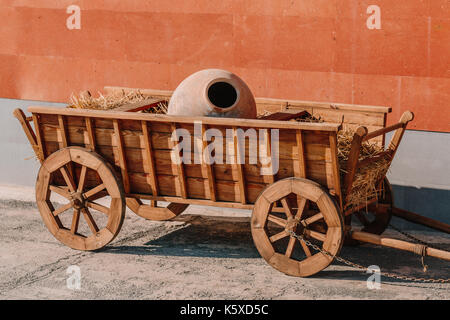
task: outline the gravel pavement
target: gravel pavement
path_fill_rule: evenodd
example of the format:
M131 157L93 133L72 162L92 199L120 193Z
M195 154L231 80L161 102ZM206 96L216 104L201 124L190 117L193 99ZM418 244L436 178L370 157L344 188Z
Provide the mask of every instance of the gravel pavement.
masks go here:
M249 227L250 212L235 210L192 206L183 214L170 222L157 222L147 221L127 211L123 227L117 238L105 248L96 252L82 252L73 250L59 243L47 230L30 195L22 193L22 200L0 200L0 299L450 299L450 284L428 284L382 278L381 288L377 290L368 290L366 280L370 275L335 262L321 273L309 278L298 278L287 276L270 267L259 255L253 244ZM379 265L381 270L405 275L423 277L448 278L450 274L450 263L432 258L425 258L430 270L424 274L419 257L411 253L369 245L356 247L344 247L340 255L362 265ZM418 237L450 250L450 235L422 231L413 233ZM67 288L68 269L72 265L79 266L81 275L81 289L71 289ZM402 238L396 231L388 230L386 234Z

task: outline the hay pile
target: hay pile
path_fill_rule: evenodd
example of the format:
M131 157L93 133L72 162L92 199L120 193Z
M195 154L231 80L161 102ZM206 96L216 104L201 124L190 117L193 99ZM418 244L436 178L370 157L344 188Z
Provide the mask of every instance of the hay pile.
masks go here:
M343 194L344 199L348 198L343 206L348 209L366 204L369 200L379 196L379 192L378 188L380 183L387 173L392 159L389 155L384 155L377 160L357 169L349 195ZM337 140L338 144L338 157L340 172L341 188L345 194L344 184L345 177L347 173L347 162L351 149L351 145L355 131L347 129L338 132ZM376 143L372 143L369 141L364 141L361 146L359 161L369 158L377 157L384 151L383 147ZM303 119L296 119L296 121L307 122L324 122L323 119L310 115Z
M123 91L118 93L104 96L102 93L98 92L98 97L93 97L88 90L77 95L72 94L68 108L92 109L101 110L111 110L125 105L142 101L151 98L151 96L144 94L137 90L127 92ZM144 110L141 112L150 113L163 114L167 113L168 101L163 101L155 107Z
M391 157L388 155L384 155L377 160L361 167L356 171L352 187L345 204L345 208L357 207L366 204L368 200L378 196L377 188L388 170L391 162ZM350 130L341 130L338 134L338 157L340 169L341 186L344 186L344 178L347 173L346 168L348 159L350 152L354 131ZM368 158L372 158L380 155L384 150L384 148L378 144L366 141L362 143L359 160L363 160ZM343 194L344 200L347 194Z
M369 200L378 196L377 189L381 179L386 175L391 161L390 157L387 155L378 160L358 169L356 173L351 191L345 204L346 209L363 205ZM72 95L71 100L71 104L67 107L74 108L108 110L116 108L128 104L142 101L152 96L142 94L139 90L127 92L123 91L117 94L104 96L100 92L97 98L93 97L88 91L77 96ZM344 179L347 172L346 170L348 158L350 152L354 131L348 130L341 130L338 134L338 156L340 171L341 186L344 186ZM359 161L374 157L385 151L379 144L367 142L362 143ZM145 113L150 113L163 114L167 113L168 101L163 101L158 106L141 111ZM311 115L292 120L304 122L324 122L322 118L317 118ZM268 111L258 114L258 118L270 114ZM348 195L344 194L344 200Z

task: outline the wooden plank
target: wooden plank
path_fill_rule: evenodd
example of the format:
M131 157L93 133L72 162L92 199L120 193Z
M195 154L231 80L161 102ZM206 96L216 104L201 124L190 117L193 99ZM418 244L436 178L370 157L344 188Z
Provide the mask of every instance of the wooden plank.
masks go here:
M328 180L332 181L332 170L331 153L323 146L309 150L319 154L306 154L306 159L308 170L308 178L312 179L326 186ZM127 159L127 168L130 173L147 173L151 171L146 162L145 149L125 148L125 152ZM177 175L177 166L171 162L170 155L170 150L155 150L153 154L155 158L156 173L166 175ZM251 164L247 162L244 166L244 173L247 182L260 183L268 184L273 182L272 176L265 176L261 175L261 164ZM297 159L291 159L298 154L296 153L289 158L280 157L279 162L279 170L276 176L279 179L295 176L300 176L296 173L299 167ZM213 172L217 180L238 180L238 171L229 164L213 164ZM113 165L120 166L118 147L98 146L97 151L104 159ZM194 177L198 178L207 177L202 173L201 165L190 164L185 164L184 166L187 177ZM59 145L55 142L46 142L47 149L52 152L59 150ZM329 187L333 187L332 183Z
M159 194L159 190L158 183L156 175L154 152L152 146L152 142L150 138L150 131L148 127L148 122L142 120L142 133L144 140L145 154L145 158L147 161L147 166L149 169L147 173L150 175L150 183L152 190L152 194L156 196Z
M188 204L209 206L240 209L252 210L254 205L250 204L243 204L238 202L215 201L204 199L185 199L177 197L169 196L155 196L142 194L133 193L125 196L135 197L148 200L161 201L175 203L181 203Z
M321 118L327 122L338 123L342 122L342 117L344 122L344 123L348 123L361 125L382 126L384 119L384 113L377 113L352 110L325 109L321 108L313 108L312 116Z
M216 201L241 202L239 182L235 181L228 181L216 180L217 197ZM210 200L208 181L202 178L186 178L186 183L189 187L186 198ZM178 180L178 176L174 176L158 175L159 191L161 196L169 196L183 198L181 195L181 188ZM139 173L130 173L131 193L135 193L151 195L151 187L148 182L147 174ZM254 202L266 185L257 183L247 183L247 204Z
M43 162L45 158L46 151L44 145L42 137L42 133L41 128L39 121L39 115L33 113L32 115L34 127L35 129L36 138L39 149L38 152L38 157L41 162Z
M313 123L290 121L280 121L249 119L216 118L212 117L191 117L170 115L126 112L111 112L99 110L46 107L32 107L28 107L28 111L33 113L58 115L87 117L107 119L134 120L142 121L144 120L158 122L173 123L183 123L192 124L198 120L207 125L232 126L240 127L259 128L298 129L319 131L333 131L337 132L341 129L341 125L334 123Z
M363 141L366 141L387 133L397 129L403 127L404 124L400 122L393 125L370 132L364 137Z
M92 151L96 151L96 139L95 132L93 126L92 119L87 117L85 119L85 124L88 137L88 141L90 148Z
M264 131L265 138L264 140L266 143L266 156L271 159L271 164L269 165L273 166L272 151L272 145L270 129L269 131L268 129ZM277 174L276 173L267 176L270 184L275 183Z
M257 105L285 105L301 107L303 106L308 107L312 106L318 108L323 108L343 110L351 110L372 112L379 113L388 113L392 111L392 108L388 107L379 106L361 105L326 102L302 101L298 100L278 99L270 98L259 97L255 98ZM151 95L157 97L163 97L168 100L172 95L174 91L164 90L160 90L136 88L116 87L108 86L104 87L105 91L110 93L125 92L129 92L139 90L142 94Z
M122 175L122 179L125 191L126 193L130 192L130 187L129 176L127 166L123 144L123 137L122 139L120 124L118 120L113 120L113 123L115 135L117 140L119 156L119 161Z
M363 137L367 134L367 129L364 127L360 127L355 133L352 141L350 153L347 162L347 167L346 169L347 173L344 180L345 192L346 198L348 198L351 191L354 177L356 172L358 160L360 152L361 145Z
M297 175L296 176L300 178L306 178L306 170L305 151L303 138L303 134L301 130L297 130L296 133L296 141L297 145L296 147L297 151L297 155L298 163L297 161L298 170L296 171Z
M186 177L183 163L182 159L179 159L177 166L178 180L180 187L181 198L186 198L188 197L187 193L188 194L186 186ZM178 142L179 137L176 133L177 127L175 123L171 123L172 132L173 132ZM179 150L177 146L174 141L171 141L172 147L173 152L178 152ZM179 153L176 155L179 156Z
M279 143L279 155L280 159L292 159L297 157L297 153L295 132L290 130L280 130ZM306 156L316 157L323 154L323 148L329 147L328 135L325 131L325 134L315 133L304 133L304 140L308 147L308 152ZM138 131L130 130L126 130L121 126L122 137L125 148L137 148L144 149L145 147L142 137L142 128L140 126ZM90 138L86 131L85 127L72 126L69 122L67 126L68 139L70 140L72 145L86 145L90 144ZM114 138L114 129L93 128L97 146L112 146L117 147L117 142ZM158 150L171 150L171 134L167 133L155 132L152 129L151 136L153 149ZM61 138L57 133L56 128L50 124L43 124L42 128L44 136L44 140L50 142L62 142ZM246 143L245 150L247 157L249 149ZM219 149L216 154L220 155L224 155ZM251 155L252 159L257 159L256 155ZM226 128L221 128L220 131L225 131ZM194 131L190 133L194 136Z
M403 126L395 132L389 144L388 149L393 151L392 152L392 156L394 156L397 150L404 133L406 129L408 123L414 119L414 115L411 111L407 111L402 114L402 115L399 122L403 124Z
M36 136L30 124L30 119L32 122L33 118L31 117L26 117L24 113L21 109L17 108L18 109L15 109L13 113L14 115L19 121L27 137L29 142L33 149L37 157L39 157L39 149Z
M212 201L216 201L217 197L216 196L216 191L215 176L214 171L211 164L210 165L211 160L202 157L202 165L203 169L206 173L209 189L210 194L210 198ZM207 151L208 143L205 139L205 133L208 127L204 124L202 124L201 138L202 146L201 144L202 150L202 154L209 157L209 152L205 152L206 149Z
M112 109L109 111L116 112L136 112L152 108L152 107L156 107L159 103L166 101L164 100L163 100L155 98L148 98L138 102L129 103L124 105L123 106Z
M68 147L67 129L66 126L64 117L62 115L58 115L59 130L61 137L62 141L61 139L62 148L67 147Z
M387 136L383 135L382 134L381 145L384 149L385 146L385 143L386 137ZM382 127L386 127L387 123L387 114L384 114L383 120L383 124ZM372 130L368 128L369 132L372 131Z
M284 100L280 99L260 98L255 98L257 104L271 103L269 104L282 103L286 103L288 109L293 108L308 108L329 110L344 111L356 111L360 112L383 113L389 113L392 111L392 107L376 106L366 105L348 104L329 102L304 101L296 100Z
M335 134L330 134L330 145L332 160L333 175L334 187L334 192L336 196L339 200L339 204L342 211L343 208L343 201L341 189L340 178L340 171L338 157L337 152L338 154L338 148L337 135Z
M247 195L245 179L243 164L240 163L241 149L241 145L238 138L237 131L237 127L233 127L233 132L234 136L233 140L234 144L234 156L235 162L233 165L236 170L237 170L238 174L239 191L240 195L240 200L242 204L246 204L247 202ZM244 143L245 145L245 140Z

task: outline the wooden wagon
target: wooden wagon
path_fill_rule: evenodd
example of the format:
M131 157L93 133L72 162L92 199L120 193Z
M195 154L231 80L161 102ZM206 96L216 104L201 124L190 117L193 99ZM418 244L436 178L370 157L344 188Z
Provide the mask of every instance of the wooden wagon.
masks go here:
M303 110L322 117L327 122L319 123L198 117L184 117L132 112L147 108L170 96L170 92L152 92L154 97L150 100L113 111L101 111L48 107L29 107L30 118L17 108L14 114L19 120L41 164L36 183L36 200L41 216L50 232L65 245L78 250L95 250L103 247L113 240L122 226L126 206L142 217L154 220L168 220L183 212L189 204L245 209L252 210L251 231L255 245L262 257L275 268L287 274L297 276L310 276L326 268L338 254L344 242L344 238L379 244L450 260L449 252L379 236L387 226L393 212L392 195L388 181L382 177L379 182L380 193L362 205L374 214L372 221L358 213L363 207L346 207L346 196L351 190L355 173L358 167L376 159L358 160L361 143L370 139L384 145L385 134L394 131L392 140L384 152L393 158L409 121L413 119L412 112L405 112L398 123L386 127L386 115L391 108L263 99L256 99L260 110L297 112ZM259 153L262 149L270 160L279 159L279 170L270 174L260 174L267 163L255 162L249 154L250 145L238 139L238 131L256 129ZM340 169L337 154L337 133L343 126L356 128L343 186L340 177ZM204 132L212 128L224 134L231 132L232 139L222 139L216 153L231 151L234 162L211 163L203 151L210 143ZM174 161L173 154L178 160L187 155L177 153L177 128L192 136L192 154L201 149L200 163L186 163ZM362 231L352 230L350 217L354 214L359 216L364 225ZM298 234L319 246L322 251L315 251L292 234ZM271 134L275 129L278 134L278 149L273 152ZM53 194L59 195L67 203L56 207ZM432 221L433 225L448 233L448 225ZM84 230L79 229L81 215L88 226ZM245 162L237 161L244 151ZM168 202L169 206L161 207L161 202Z

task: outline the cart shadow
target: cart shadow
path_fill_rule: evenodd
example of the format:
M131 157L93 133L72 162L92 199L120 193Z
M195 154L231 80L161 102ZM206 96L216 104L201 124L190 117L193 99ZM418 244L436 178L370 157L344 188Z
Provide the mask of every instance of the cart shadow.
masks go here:
M238 259L243 258L261 258L253 243L250 228L250 222L249 218L231 217L224 217L196 215L182 215L171 221L184 222L173 229L168 227L162 235L139 246L121 245L107 248L108 253L125 254L152 255L193 257L232 258ZM156 228L170 224L170 222L153 222ZM148 234L152 234L151 228Z
M141 245L116 245L105 250L109 253L120 254L192 257L203 258L262 259L254 245L250 230L250 218L194 215L181 215L174 220L180 224L170 227L171 222L153 222L154 226L147 233L151 235L154 228L159 230L160 236ZM421 257L408 252L367 244L357 246L344 246L339 256L363 266L378 266L382 272L387 272L405 276L410 276L420 278L448 278L450 267L448 262L429 257L425 257L425 263L428 267L428 271L424 273L421 261ZM371 276L364 271L354 269L336 270L337 266L346 266L340 262L334 261L330 267L316 274L311 278L324 279L358 280L365 281ZM408 280L388 278L382 276L381 280L392 284L412 286L421 285ZM437 246L449 249L450 245L446 243L433 243Z
M424 273L421 257L412 253L398 250L391 248L381 247L368 244L357 246L346 246L342 248L339 256L365 267L371 266L380 268L381 273L390 273L395 275L418 278L429 279L448 279L450 272L450 266L449 262L430 257L424 258L424 263L427 267L427 271ZM337 270L334 268L328 268L313 276L315 278L329 279L354 280L366 281L374 273L369 273L365 270L359 270L355 269ZM428 288L429 284L424 284L424 282L393 278L381 275L381 282L393 285L405 286L409 287ZM449 249L449 243L432 243L436 246ZM346 266L343 263L334 261L332 266ZM448 290L448 287L443 289Z

